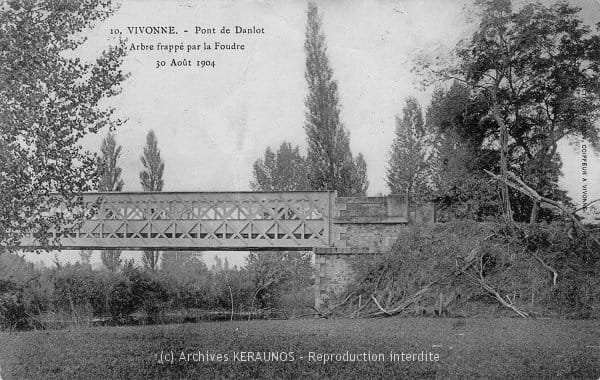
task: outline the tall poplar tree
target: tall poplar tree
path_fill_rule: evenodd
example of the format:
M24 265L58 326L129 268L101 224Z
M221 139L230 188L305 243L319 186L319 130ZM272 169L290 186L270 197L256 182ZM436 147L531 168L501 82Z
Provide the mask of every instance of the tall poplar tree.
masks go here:
M362 154L363 153L359 153L354 160L353 170L352 174L353 174L351 185L352 187L351 194L358 196L365 196L369 185L367 174L367 165Z
M122 169L116 164L121 154L122 147L117 144L115 137L113 133L108 133L102 142L100 150L101 156L99 159L100 175L98 190L101 192L122 191L124 184L123 180L121 178Z
M98 189L100 192L121 191L124 185L121 175L122 169L118 166L117 162L121 153L122 147L117 144L114 134L108 133L101 143L100 151L101 155L99 159L100 176ZM116 272L120 266L122 260L120 258L121 254L121 250L106 250L101 252L101 260L104 266L111 272Z
M163 181L164 163L161 158L156 136L152 129L147 133L146 144L143 150L143 154L140 158L144 168L140 173L140 179L143 191L162 191L164 183Z
M337 190L340 196L361 195L355 191L365 189L369 185L365 182L356 185L357 180L364 180L364 176L357 174L357 168L349 146L349 135L340 119L340 111L337 81L333 79L333 72L329 64L324 34L320 31L322 23L315 3L310 2L308 6L307 17L306 38L305 42L306 62L305 77L307 81L309 92L305 100L306 108L306 120L304 128L307 134L308 150L307 160L310 170L309 174L311 186L314 190ZM361 165L365 163L363 159Z
M402 117L396 117L396 134L392 145L388 163L386 180L392 194L406 194L413 200L421 200L427 197L427 161L428 157L427 150L427 135L420 105L415 98L409 97L404 108Z
M162 191L164 182L163 181L164 163L161 158L157 140L155 133L151 130L147 133L146 142L141 159L144 169L140 173L140 179L143 191ZM157 269L160 256L160 252L152 250L145 250L142 257L142 260L145 266L153 271Z

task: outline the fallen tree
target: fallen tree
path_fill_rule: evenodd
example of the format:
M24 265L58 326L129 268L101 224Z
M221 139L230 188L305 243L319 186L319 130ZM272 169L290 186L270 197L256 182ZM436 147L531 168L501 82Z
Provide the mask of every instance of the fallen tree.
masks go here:
M523 182L520 178L510 171L507 172L506 178L495 174L487 170L484 171L497 181L502 183L530 197L535 204L541 207L547 205L559 210L561 213L571 221L574 231L583 235L593 241L597 248L600 249L600 239L592 234L582 223L576 213L578 211L571 209L560 202L544 197ZM512 223L514 226L514 222L512 220L507 223ZM596 202L598 200L595 200L590 203Z
M520 317L551 315L571 315L585 317L600 317L600 272L600 251L594 247L596 235L579 233L567 239L561 235L565 228L565 222L546 225L515 224L514 229L503 223L479 223L468 221L456 221L443 224L412 226L407 233L400 237L389 254L367 259L357 258L354 267L359 276L342 301L324 310L315 310L320 317L342 316L349 317L385 317L397 315L441 315L458 316L478 314L503 313L502 309Z

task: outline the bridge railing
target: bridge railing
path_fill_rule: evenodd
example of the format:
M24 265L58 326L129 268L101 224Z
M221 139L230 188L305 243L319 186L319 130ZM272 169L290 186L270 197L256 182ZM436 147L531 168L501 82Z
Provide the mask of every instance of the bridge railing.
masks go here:
M87 193L83 195L83 210L95 210L78 228L60 232L50 229L48 239L57 241L62 249L146 249L169 250L233 250L298 250L331 246L331 220L334 192L311 192L139 192ZM22 240L22 246L35 248L39 247L38 239L32 235Z

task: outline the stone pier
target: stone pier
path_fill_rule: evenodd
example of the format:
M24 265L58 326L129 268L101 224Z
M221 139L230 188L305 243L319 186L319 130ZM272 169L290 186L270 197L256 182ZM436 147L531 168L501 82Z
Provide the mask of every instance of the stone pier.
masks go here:
M314 248L316 273L315 282L315 308L320 309L325 309L330 305L338 301L354 278L355 274L353 266L359 256L376 255L388 252L404 228L410 223L427 223L435 221L435 208L430 204L409 207L405 197L401 196L388 196L386 197L339 197L335 199L331 229L332 235L332 248Z

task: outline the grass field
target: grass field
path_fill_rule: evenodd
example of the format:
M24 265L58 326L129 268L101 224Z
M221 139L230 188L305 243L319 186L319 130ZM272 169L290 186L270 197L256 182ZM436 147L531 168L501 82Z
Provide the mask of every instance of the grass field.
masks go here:
M2 379L137 378L341 378L504 378L573 378L600 379L600 321L493 319L466 319L464 326L453 319L416 318L360 319L228 322L136 327L101 327L76 330L44 331L0 334L0 375ZM343 361L319 362L318 353L375 353L374 359L385 359L381 361ZM250 355L241 352L266 352L286 352L289 361L250 361ZM227 354L228 361L200 361L199 351L205 355ZM406 361L406 354L422 353L432 360L438 355L439 361L420 361L418 356L409 356L417 361ZM390 361L390 351L396 352L398 361ZM169 360L173 352L173 364L164 362ZM180 360L182 351L186 359Z

